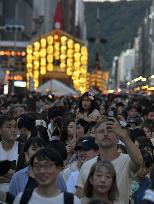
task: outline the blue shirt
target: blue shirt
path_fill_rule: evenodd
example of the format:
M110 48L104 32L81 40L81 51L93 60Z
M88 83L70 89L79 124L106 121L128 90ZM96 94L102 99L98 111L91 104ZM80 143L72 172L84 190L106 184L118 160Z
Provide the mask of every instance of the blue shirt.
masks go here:
M144 196L145 192L149 187L151 184L151 180L149 178L145 177L144 179L139 182L139 187L137 191L132 195L133 201L134 199L134 204L141 204L143 200L142 200Z
M28 173L28 167L25 168L17 172L13 175L11 180L10 182L9 189L9 193L10 193L14 196L15 196L21 192L23 192L25 188L28 181L29 176ZM60 173L57 178L56 184L58 189L62 191L62 192L66 192L67 190L66 184L64 180L62 175Z

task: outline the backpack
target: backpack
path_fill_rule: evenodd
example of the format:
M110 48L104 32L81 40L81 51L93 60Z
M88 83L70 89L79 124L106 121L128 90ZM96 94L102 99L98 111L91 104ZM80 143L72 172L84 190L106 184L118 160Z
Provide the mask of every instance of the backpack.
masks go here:
M28 189L27 191L26 189L23 193L19 204L28 204L29 201L32 195L34 189ZM64 204L74 204L74 195L73 194L68 192L64 192Z

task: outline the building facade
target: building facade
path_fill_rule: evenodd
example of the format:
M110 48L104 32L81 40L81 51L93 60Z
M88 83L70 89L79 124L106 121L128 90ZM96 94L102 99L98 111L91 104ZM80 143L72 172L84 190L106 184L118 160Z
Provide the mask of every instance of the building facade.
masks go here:
M16 80L21 81L25 81L26 79L26 67L25 62L26 60L25 55L26 57L25 49L29 40L32 38L32 21L33 5L33 1L29 0L16 0L12 1L6 0L0 0L0 56L0 85L2 88L5 84L8 88L8 92L10 89L10 93L14 92L14 86Z
M49 32L53 30L54 18L56 10L58 4L58 0L43 0L45 1L39 0L33 0L34 2L33 21L33 32L35 36L44 34ZM82 29L80 33L82 34L79 36L78 35L78 27L81 28L81 23L82 21L80 16L82 13L82 17L84 15L83 12L84 12L82 0L77 0L79 1L73 0L61 0L62 2L63 13L64 23L64 31L70 34L75 35L79 37L81 36L82 38L83 34Z
M143 24L141 26L138 31L138 35L136 39L135 40L134 46L135 52L135 67L132 73L132 78L137 78L135 77L141 76L148 77L154 74L154 0L150 9L150 12L145 16Z

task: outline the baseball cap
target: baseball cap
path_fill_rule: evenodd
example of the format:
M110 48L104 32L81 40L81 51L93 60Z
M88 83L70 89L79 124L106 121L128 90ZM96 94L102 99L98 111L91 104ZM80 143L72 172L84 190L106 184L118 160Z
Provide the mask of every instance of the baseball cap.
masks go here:
M98 146L95 142L95 138L93 137L89 137L91 136L87 137L82 137L78 139L80 140L78 140L74 149L76 151L83 149L83 150L87 150L87 151L92 149L97 150L98 150Z

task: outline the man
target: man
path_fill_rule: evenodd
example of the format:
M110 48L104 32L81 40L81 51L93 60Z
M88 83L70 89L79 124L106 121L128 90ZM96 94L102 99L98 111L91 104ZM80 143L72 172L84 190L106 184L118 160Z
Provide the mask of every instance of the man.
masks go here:
M79 175L79 171L81 167L84 162L89 160L93 158L98 155L98 146L95 142L95 138L91 137L82 137L84 138L80 138L76 145L74 150L75 150L77 155L76 170L73 171L72 172L70 168L70 177L69 175L66 185L67 183L67 191L73 193L75 192L75 188L77 180Z
M5 189L7 190L8 186L8 184L12 176L15 171L17 163L18 158L19 150L18 142L16 142L17 135L16 128L16 121L11 117L7 115L2 115L0 119L0 128L2 140L0 143L0 176L0 188Z
M32 167L35 178L38 184L38 187L37 187L32 191L28 193L19 193L15 200L13 204L17 204L22 203L27 204L25 203L32 204L37 204L41 203L50 204L66 204L70 203L79 204L81 203L79 199L71 194L71 198L70 197L66 199L66 196L69 193L61 193L57 187L56 186L57 177L62 169L63 163L62 159L56 150L52 149L43 149L39 151L31 158L30 164ZM73 202L69 202L67 199L71 199L71 201Z
M72 172L78 172L84 162L93 158L97 156L98 154L98 146L95 142L95 138L91 137L80 137L76 143L74 150L75 150L75 154L74 156L76 160L67 166L63 171L63 176L66 182L68 181L69 177L70 177ZM67 190L69 190L68 187Z
M35 133L34 128L35 130L35 119L31 116L27 114L24 114L20 116L17 120L17 124L20 134L19 138L18 136L18 141L24 143L28 140L27 139L31 137L31 136L36 136ZM34 135L33 134L34 131Z
M121 128L119 124L117 123L115 119L111 120L113 121L106 121L98 123L96 129L96 142L97 142L99 146L100 158L96 157L84 163L81 168L79 178L77 182L77 190L76 194L80 197L82 197L83 193L84 184L85 184L87 178L92 165L99 159L104 160L111 161L115 168L117 176L117 182L119 190L120 195L119 196L119 200L116 202L119 204L128 204L129 202L129 193L131 185L132 177L132 176L138 172L143 162L142 156L140 152L140 151L131 140L126 130ZM127 149L127 151L129 155L120 153L118 153L117 148L117 144L119 139L124 143Z
M24 151L26 160L26 162L28 165L27 167L15 173L12 178L10 184L9 189L9 193L15 196L19 193L24 191L26 189L34 189L37 185L37 183L35 179L34 180L34 176L32 168L29 164L30 160L35 153L39 150L45 148L46 144L43 139L38 137L36 137L28 139L24 147ZM57 178L57 189L58 187L61 191L65 191L66 189L66 185L61 175L58 175Z

